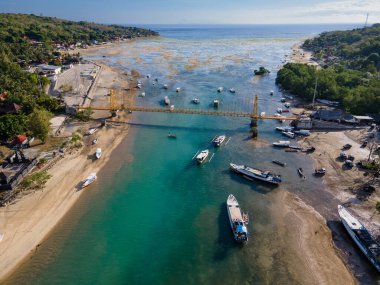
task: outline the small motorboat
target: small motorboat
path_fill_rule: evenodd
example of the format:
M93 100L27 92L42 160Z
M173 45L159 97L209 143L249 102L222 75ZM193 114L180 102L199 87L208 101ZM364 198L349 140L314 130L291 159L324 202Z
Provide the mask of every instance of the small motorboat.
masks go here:
M283 167L287 166L286 165L286 163L276 160L273 160L272 162Z
M152 76L149 74L147 74L146 77L149 78Z
M298 174L302 177L304 178L305 177L304 174L303 170L301 167L297 169Z
M283 105L287 108L290 108L290 104L291 103L287 102Z
M164 89L168 89L168 85L166 84L164 84L163 87Z
M325 175L326 171L326 170L325 168L321 168L319 169L315 169L314 174L314 175L318 176L322 176Z
M193 98L192 101L193 104L200 104L200 102L199 98Z
M201 151L196 157L196 159L198 164L202 164L207 158L209 154L209 150L208 149Z
M98 138L97 138L93 140L92 143L93 145L97 144L98 140Z
M260 115L260 117L262 117L266 116L266 112L261 112Z
M172 105L170 107L170 111L173 111L175 107L176 106Z
M224 141L225 141L226 137L226 135L221 135L216 137L215 137L212 142L213 143L215 147L217 147L221 146Z
M175 138L177 138L176 134L171 133L169 132L167 136L169 138L177 139Z
M282 133L283 135L293 139L295 138L295 134L293 132L289 132L283 131Z
M82 188L84 188L91 184L92 183L97 179L97 177L96 173L91 173L86 179L82 185Z
M219 106L219 100L215 99L213 102L213 106L214 108L218 108Z
M283 112L282 108L277 108L277 110L276 110L278 114L281 114Z
M283 103L286 102L286 98L284 97L282 97L280 101Z
M270 92L271 97L272 96L274 95L274 91L272 89Z
M236 90L234 88L230 88L229 91L231 93L236 93Z
M275 147L289 147L290 143L290 141L283 141L281 140L277 142L273 142L272 145Z
M145 92L143 92L138 96L143 97L145 97L146 93L145 95Z
M178 94L181 90L181 88L179 87L178 88L177 86L176 91Z
M217 90L217 92L221 93L222 92L224 88L223 87L219 87Z
M101 148L97 148L95 153L95 157L98 159L101 157L102 153Z
M291 111L289 109L285 109L281 111L284 113L289 113Z
M170 100L168 96L165 96L164 99L164 104L168 106L170 105Z
M139 89L143 88L142 87L142 86L139 82L136 87Z

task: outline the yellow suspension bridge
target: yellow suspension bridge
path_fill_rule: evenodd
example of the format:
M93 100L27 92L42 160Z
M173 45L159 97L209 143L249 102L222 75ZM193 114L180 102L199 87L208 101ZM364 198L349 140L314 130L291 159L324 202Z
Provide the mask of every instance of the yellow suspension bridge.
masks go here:
M170 113L177 114L192 114L203 115L220 116L241 117L245 117L250 118L253 120L263 119L280 120L295 120L298 118L293 116L288 117L284 116L271 116L258 114L258 96L256 95L254 100L252 113L247 112L231 111L224 111L215 109L213 110L201 109L181 108L159 107L152 107L132 106L118 105L115 98L115 94L113 90L111 90L110 97L110 107L79 107L79 109L103 110L107 110L113 112L120 110L146 112Z

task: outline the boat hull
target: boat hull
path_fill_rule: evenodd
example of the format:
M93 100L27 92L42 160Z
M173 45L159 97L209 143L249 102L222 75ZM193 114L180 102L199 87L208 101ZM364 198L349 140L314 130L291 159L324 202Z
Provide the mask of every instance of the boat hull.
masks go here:
M269 180L265 178L254 174L246 170L242 169L238 169L231 165L230 164L230 169L243 177L248 180L252 181L257 180L268 183L274 185L278 185L282 182L281 181Z

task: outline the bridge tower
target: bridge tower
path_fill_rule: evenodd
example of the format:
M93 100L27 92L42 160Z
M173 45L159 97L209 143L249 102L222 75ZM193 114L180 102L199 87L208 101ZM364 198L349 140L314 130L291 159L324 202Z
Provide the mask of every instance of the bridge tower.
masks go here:
M251 116L251 120L250 127L251 125L252 136L255 140L256 137L257 139L258 133L257 125L258 126L257 120L259 116L258 115L258 97L256 94L254 99L253 106L253 110Z

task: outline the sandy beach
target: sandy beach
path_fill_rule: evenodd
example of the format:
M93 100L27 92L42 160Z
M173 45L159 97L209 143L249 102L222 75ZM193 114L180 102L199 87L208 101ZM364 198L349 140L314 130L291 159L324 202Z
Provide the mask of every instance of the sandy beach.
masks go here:
M9 205L0 209L0 231L4 236L0 244L0 280L7 276L38 246L71 207L84 191L91 191L91 186L83 190L78 190L83 180L92 172L97 172L106 165L112 152L126 136L128 129L127 125L116 126L109 124L95 133L98 140L96 146L91 144L93 136L84 136L83 141L85 145L78 150L73 150L66 153L64 158L59 160L48 172L51 176L44 188L25 195ZM122 73L103 65L102 72L97 84L102 87L94 91L94 93L109 92L110 88L115 89L119 96L124 96L123 101L129 103L133 102L134 93L125 91L128 87L128 82ZM82 134L86 133L89 127L99 127L101 123L93 121L88 124L82 124L81 130ZM93 160L94 151L99 147L104 151L100 160ZM117 119L127 121L130 115L121 114Z

